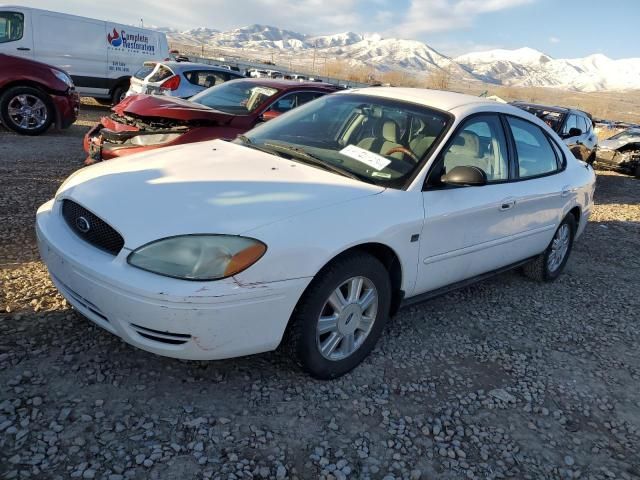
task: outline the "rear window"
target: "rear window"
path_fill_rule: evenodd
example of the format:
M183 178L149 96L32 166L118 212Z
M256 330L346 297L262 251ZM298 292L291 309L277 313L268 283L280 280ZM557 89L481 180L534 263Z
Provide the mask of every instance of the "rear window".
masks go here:
M136 79L143 80L153 71L156 65L157 64L144 64L144 66L135 73L134 76Z
M174 75L174 73L167 67L163 65L158 65L158 67L148 80L150 82L160 82L165 80Z
M15 12L0 12L0 43L6 43L22 39L24 27L24 18L23 14Z

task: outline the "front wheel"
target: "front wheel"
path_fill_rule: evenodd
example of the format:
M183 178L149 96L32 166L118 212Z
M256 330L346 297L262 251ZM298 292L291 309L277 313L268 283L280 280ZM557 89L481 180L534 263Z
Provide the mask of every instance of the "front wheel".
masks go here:
M556 231L552 240L545 251L523 267L523 271L526 276L535 280L547 282L551 282L558 278L565 266L569 258L572 248L576 230L576 220L570 212L563 220Z
M287 334L286 342L288 349L298 363L315 378L328 379L339 377L356 367L370 352L378 341L389 314L391 294L391 285L388 272L382 263L374 257L364 253L357 253L337 260L325 267L316 277L304 293L294 311Z
M127 89L129 89L125 86L118 86L113 90L112 94L111 101L113 105L116 105L122 101L126 97Z
M55 112L50 99L47 94L37 88L24 86L16 86L8 89L0 98L0 117L4 125L17 133L25 135L38 135L43 133L49 128L53 121Z

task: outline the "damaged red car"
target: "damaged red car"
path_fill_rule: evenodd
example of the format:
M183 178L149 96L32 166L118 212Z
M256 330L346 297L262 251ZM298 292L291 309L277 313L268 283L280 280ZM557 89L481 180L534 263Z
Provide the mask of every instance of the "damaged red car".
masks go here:
M264 79L242 79L223 83L208 89L186 100L166 96L138 95L128 97L112 109L113 113L105 117L84 136L84 148L88 155L87 164L163 147L215 139L231 139L251 129L259 123L276 117L311 100L340 89L330 84Z

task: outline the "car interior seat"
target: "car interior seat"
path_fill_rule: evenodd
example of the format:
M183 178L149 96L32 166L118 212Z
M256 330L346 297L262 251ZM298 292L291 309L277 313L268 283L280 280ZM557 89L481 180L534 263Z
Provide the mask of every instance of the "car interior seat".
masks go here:
M456 136L453 143L449 148L445 155L444 166L447 172L458 166L476 166L487 172L488 167L486 158L480 153L480 141L478 135L472 132L465 130Z
M402 145L398 143L399 128L396 122L392 120L383 120L380 134L374 137L368 137L361 140L357 145L358 147L383 155L390 150L396 147L401 147ZM400 152L397 152L390 155L392 158L403 159L404 154Z

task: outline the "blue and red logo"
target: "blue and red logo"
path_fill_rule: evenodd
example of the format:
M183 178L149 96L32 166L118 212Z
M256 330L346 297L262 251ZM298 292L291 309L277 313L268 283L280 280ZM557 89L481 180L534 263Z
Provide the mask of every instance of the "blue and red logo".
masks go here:
M113 32L113 36L110 32L107 37L109 44L113 46L114 47L119 47L121 46L123 41L121 36L114 27L112 34Z

